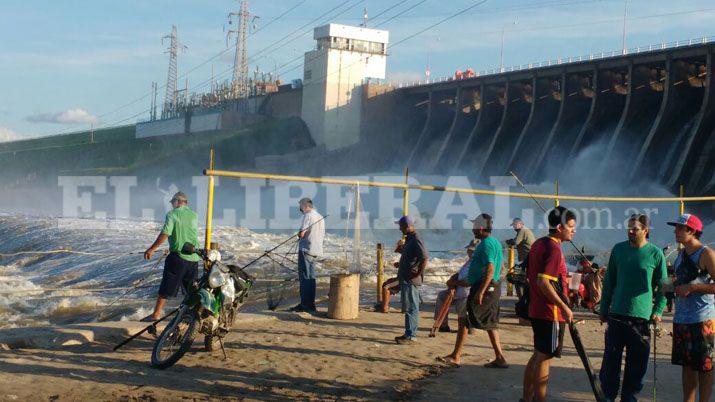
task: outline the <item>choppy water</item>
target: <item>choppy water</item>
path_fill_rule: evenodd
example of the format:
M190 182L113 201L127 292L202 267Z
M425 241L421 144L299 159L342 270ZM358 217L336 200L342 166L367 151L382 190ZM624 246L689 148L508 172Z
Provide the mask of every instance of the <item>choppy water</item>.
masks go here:
M0 257L0 327L31 326L53 323L89 322L101 319L138 319L149 313L161 278L163 262L156 266L157 253L153 261L143 261L142 252L155 240L161 225L156 222L115 220L111 221L89 220L76 221L69 226L56 218L6 214L0 216L0 253L41 252L63 249L99 254L91 255L60 253ZM361 242L357 243L343 231L330 231L325 238L325 260L318 266L318 273L327 276L331 273L358 270L363 273L363 281L375 283L375 242L382 241L385 245L386 277L395 273L390 263L398 258L391 248L400 235L397 230L385 230L378 233L366 231L361 236ZM424 300L432 300L450 275L458 270L466 257L461 250L469 239L469 231L426 231L422 234L431 255L422 292ZM284 240L293 233L263 233L235 227L214 228L213 237L223 251L224 261L244 265ZM296 254L291 254L291 242L276 251L275 258L284 263L285 268L264 257L248 271L260 280L295 278ZM261 281L252 297L258 309L266 306L266 292L281 293L276 283ZM596 261L602 264L608 261L606 248L591 248L591 253L597 254ZM504 231L495 235L501 240L512 237L514 231ZM297 292L296 282L292 282L284 293ZM137 289L124 296L128 289L138 285ZM368 293L374 292L373 287L365 286ZM573 253L569 248L564 248L565 253Z
M62 249L100 254L96 255L81 255L69 253L5 256L0 258L0 327L5 327L95 321L100 311L103 319L135 319L147 314L153 305L153 299L161 277L163 262L154 270L156 259L148 262L143 260L142 253L155 239L161 226L155 222L82 220L68 228L55 218L15 215L0 215L0 253L45 252ZM291 234L281 233L259 233L240 228L228 227L214 229L214 239L224 251L224 259L243 265L287 238ZM351 269L353 238L328 233L325 242L326 258L320 269L322 275ZM464 258L460 253L446 253L444 258L435 257L431 260L429 281L435 284L434 289L460 266ZM249 270L259 279L271 279L293 277L295 273L264 258ZM374 242L363 241L359 248L360 270L366 273L365 280L374 282L375 257ZM278 250L279 254L294 260L289 244ZM139 288L117 301L130 288L141 282ZM256 299L260 299L262 285L264 293L267 283L258 286ZM112 229L87 229L110 224ZM388 261L397 259L388 250L386 257ZM294 264L286 260L284 264L294 270ZM435 292L426 289L426 298Z

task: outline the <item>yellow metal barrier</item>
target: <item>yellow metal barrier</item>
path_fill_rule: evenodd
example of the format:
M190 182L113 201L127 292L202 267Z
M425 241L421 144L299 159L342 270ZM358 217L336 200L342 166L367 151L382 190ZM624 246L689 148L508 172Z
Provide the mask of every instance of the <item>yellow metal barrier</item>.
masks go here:
M365 181L342 179L270 174L259 173L241 172L208 169L204 171L204 175L209 176L235 178L264 179L281 181L308 182L327 184L348 185L352 186L356 185L372 187L421 190L426 191L440 191L480 195L501 196L520 198L531 198L556 200L614 202L684 202L715 201L715 196L685 197L611 197L556 195L552 194L534 194L530 195L525 193L464 188L441 186Z

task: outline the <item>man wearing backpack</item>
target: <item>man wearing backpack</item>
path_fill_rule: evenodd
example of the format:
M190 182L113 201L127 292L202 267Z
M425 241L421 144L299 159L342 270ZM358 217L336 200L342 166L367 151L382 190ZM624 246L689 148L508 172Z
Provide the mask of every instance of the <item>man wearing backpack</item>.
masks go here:
M711 400L713 381L713 362L715 358L715 281L715 252L700 242L703 226L699 218L691 214L683 214L674 222L667 223L675 227L675 239L685 247L675 260L675 292L677 296L673 321L672 363L682 366L683 400L687 402L694 402L699 390L699 400L703 402Z

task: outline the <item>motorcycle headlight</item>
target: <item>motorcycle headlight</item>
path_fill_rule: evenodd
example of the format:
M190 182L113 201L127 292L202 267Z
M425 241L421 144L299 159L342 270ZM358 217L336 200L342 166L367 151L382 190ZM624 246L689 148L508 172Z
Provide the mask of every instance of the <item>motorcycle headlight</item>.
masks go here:
M220 262L221 260L221 255L219 251L217 250L209 250L207 254L207 259L212 262Z
M219 287L223 285L227 282L227 275L225 274L215 265L211 270L209 274L208 283L211 288L215 288Z

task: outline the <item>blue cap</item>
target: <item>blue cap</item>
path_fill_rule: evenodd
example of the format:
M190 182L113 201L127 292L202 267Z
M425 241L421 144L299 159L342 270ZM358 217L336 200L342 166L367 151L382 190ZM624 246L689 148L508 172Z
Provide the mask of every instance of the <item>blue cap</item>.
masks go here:
M408 215L404 216L403 216L397 221L394 222L397 224L403 224L407 226L414 226L415 224L415 219L412 217Z

